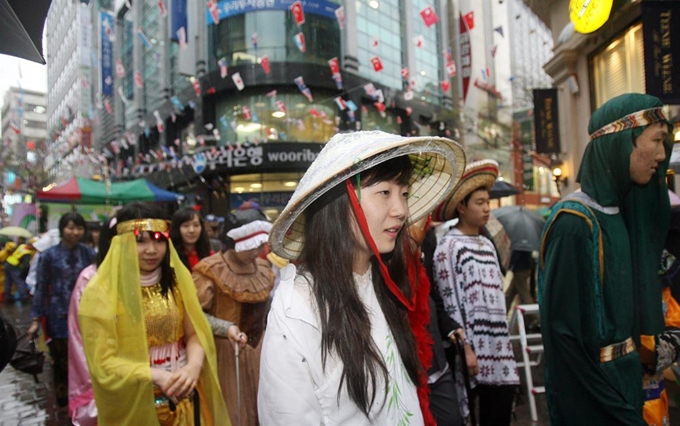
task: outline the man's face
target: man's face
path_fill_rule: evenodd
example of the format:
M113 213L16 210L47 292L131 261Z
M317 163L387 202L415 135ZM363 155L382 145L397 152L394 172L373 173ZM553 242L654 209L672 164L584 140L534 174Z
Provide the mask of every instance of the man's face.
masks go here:
M666 157L664 143L668 134L668 128L666 123L660 122L647 127L640 136L636 139L636 143L630 156L630 171L631 181L640 185L644 185L648 183L656 172L660 163L664 161Z
M482 189L472 193L466 205L462 202L458 204L458 210L461 221L467 225L479 228L485 225L488 221L490 213L490 200L488 190Z

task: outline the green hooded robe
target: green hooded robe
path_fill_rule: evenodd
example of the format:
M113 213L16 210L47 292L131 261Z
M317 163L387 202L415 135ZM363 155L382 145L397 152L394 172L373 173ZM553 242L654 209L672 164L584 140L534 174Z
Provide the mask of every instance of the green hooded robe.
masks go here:
M598 137L587 145L578 177L586 203L562 200L555 206L544 230L539 269L539 302L546 361L546 392L552 425L645 425L642 414L643 399L641 360L637 350L610 361L600 362L600 348L621 343L630 338L638 345L641 329L662 333L663 321L660 285L652 279L641 286L639 279L644 276L649 277L649 269L639 262L655 259L649 266L657 271L668 221L663 204L668 205L668 195L664 180L667 162L661 166L650 183L641 187L634 185L630 178L630 157L635 139L645 128L640 127ZM647 95L627 94L610 100L593 114L589 127L589 134L626 115L642 110L663 106L658 99ZM641 256L640 247L650 251ZM661 234L660 245L657 252L657 239ZM653 211L660 216L647 216Z

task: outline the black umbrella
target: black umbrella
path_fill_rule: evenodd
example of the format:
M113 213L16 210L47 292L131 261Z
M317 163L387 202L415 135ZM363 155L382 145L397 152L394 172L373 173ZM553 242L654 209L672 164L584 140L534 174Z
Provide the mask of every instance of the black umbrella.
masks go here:
M490 199L496 199L518 194L521 192L519 189L514 186L503 181L497 180L493 185L489 193Z
M42 54L42 47L43 29L45 25L45 20L52 0L0 0L0 54L5 54L44 64L46 64Z
M492 211L493 214L503 226L511 241L511 246L512 250L523 251L532 251L540 249L542 231L546 221L539 213L521 206L509 206L496 209Z

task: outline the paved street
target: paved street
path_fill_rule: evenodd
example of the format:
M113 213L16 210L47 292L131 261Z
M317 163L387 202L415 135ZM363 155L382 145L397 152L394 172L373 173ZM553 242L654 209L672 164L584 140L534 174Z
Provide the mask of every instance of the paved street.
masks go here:
M59 409L54 398L51 381L51 368L48 357L46 358L43 373L38 376L39 383L36 384L32 376L16 370L8 365L0 374L0 426L31 425L48 425L53 426L70 425L66 409ZM0 303L0 308L4 316L9 319L14 319L15 327L19 333L24 332L30 324L30 307L25 304L10 304ZM40 339L39 348L47 353L44 341Z

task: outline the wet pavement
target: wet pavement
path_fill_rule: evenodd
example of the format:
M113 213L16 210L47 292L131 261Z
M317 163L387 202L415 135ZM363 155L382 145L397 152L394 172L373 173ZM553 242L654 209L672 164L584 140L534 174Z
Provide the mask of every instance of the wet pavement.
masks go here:
M35 382L33 376L16 370L9 365L0 373L0 426L31 425L48 425L52 426L71 425L66 408L59 408L56 403L52 386L51 376L52 372L49 357L46 357L42 374L38 375L38 383ZM30 311L30 305L26 302L8 303L0 302L0 309L5 318L12 320L18 335L25 332L31 324ZM38 348L44 352L48 352L42 336L38 342Z

